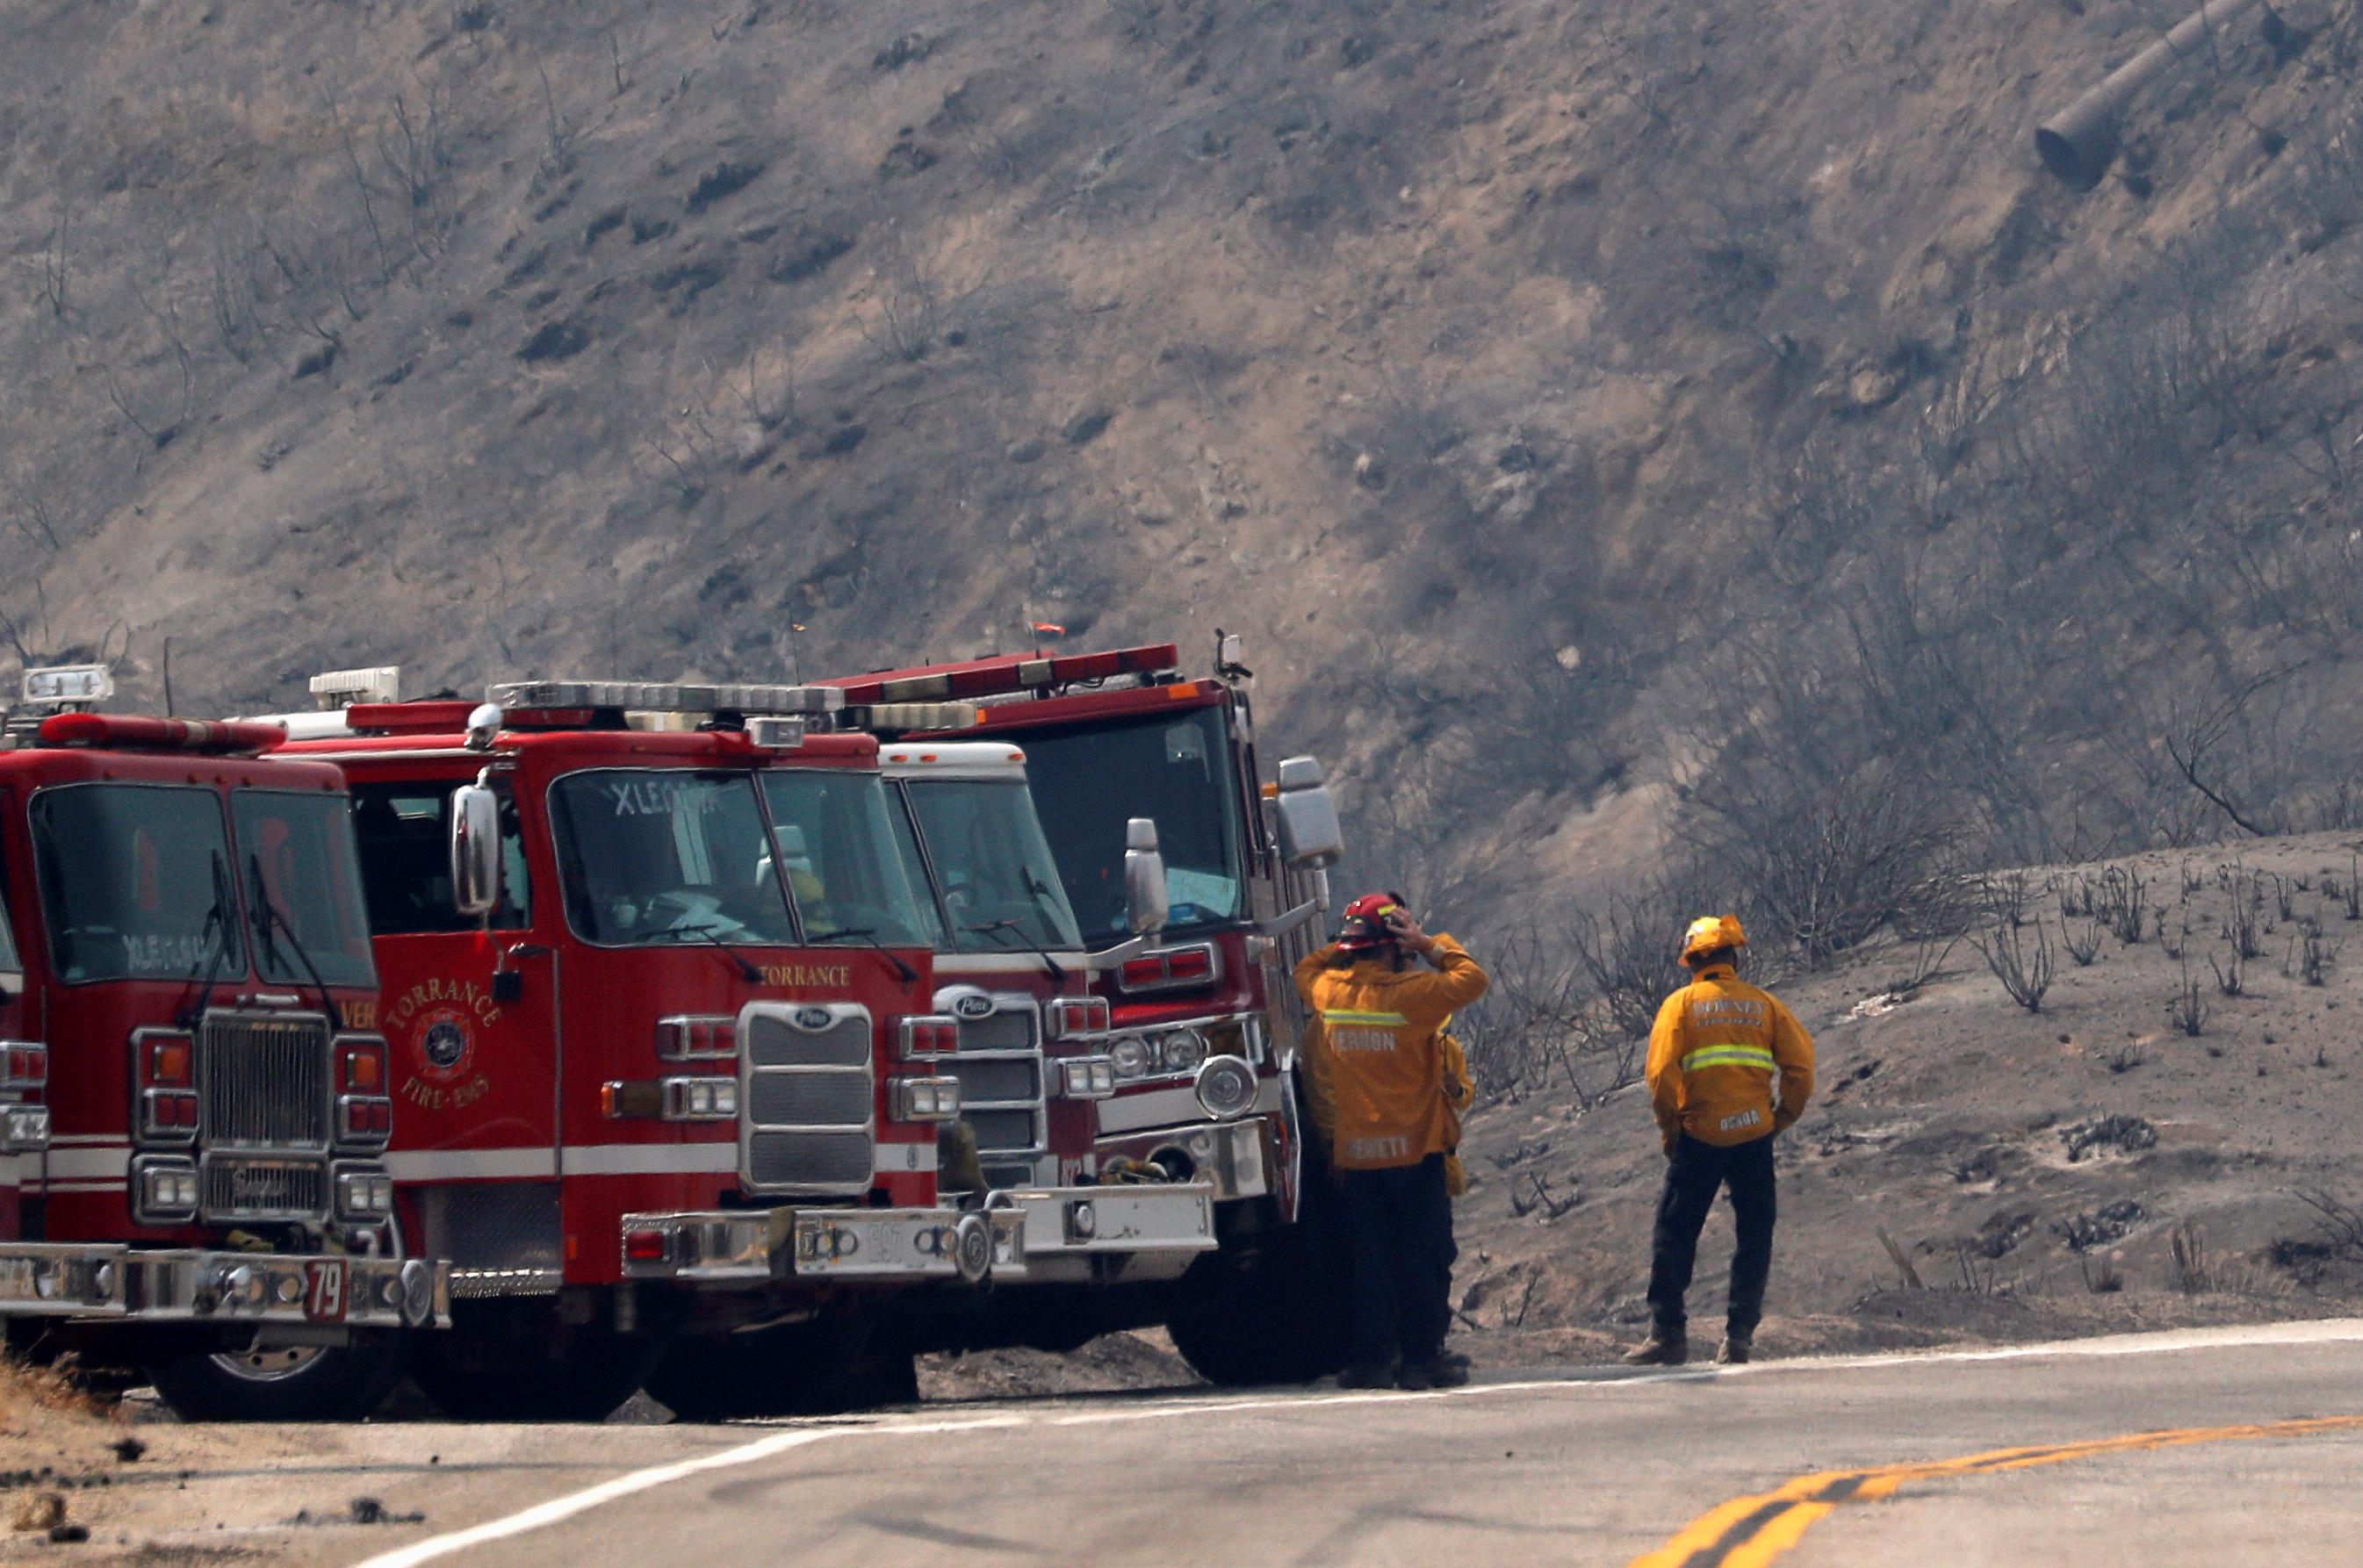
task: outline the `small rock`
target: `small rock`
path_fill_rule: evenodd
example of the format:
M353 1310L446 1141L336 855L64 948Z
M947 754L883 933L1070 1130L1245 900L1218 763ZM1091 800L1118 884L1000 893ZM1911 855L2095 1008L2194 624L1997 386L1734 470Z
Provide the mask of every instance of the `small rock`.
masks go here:
M926 59L932 50L932 40L920 32L911 32L898 37L873 56L873 70L884 72L898 71L904 66Z
M110 1445L116 1456L122 1463L133 1463L140 1459L147 1451L147 1445L136 1437L127 1436Z
M17 1499L11 1512L11 1529L17 1531L45 1531L60 1526L65 1520L66 1507L64 1497L57 1492L41 1491L28 1494Z
M1370 452L1364 451L1358 455L1353 465L1354 482L1364 490L1376 491L1383 489L1387 481L1387 474L1383 464Z
M1553 657L1556 663L1563 669L1571 673L1580 669L1582 663L1581 650L1577 646L1569 645L1557 649Z
M1104 432L1114 417L1114 411L1102 405L1093 405L1078 412L1060 428L1060 436L1068 444L1080 447L1089 443Z
M1904 378L1900 371L1880 366L1864 365L1855 369L1849 376L1847 383L1847 401L1852 407L1864 411L1877 409L1893 402L1900 395L1904 384Z
M1038 438L1029 438L1010 444L1005 451L1005 457L1010 463L1021 465L1029 464L1041 458L1047 452L1047 445Z
M379 1523L385 1512L381 1500L372 1496L362 1496L352 1498L349 1504L349 1514L352 1523L363 1525Z
M61 1523L50 1528L48 1532L48 1540L53 1543L69 1544L88 1542L89 1537L88 1527L76 1523Z

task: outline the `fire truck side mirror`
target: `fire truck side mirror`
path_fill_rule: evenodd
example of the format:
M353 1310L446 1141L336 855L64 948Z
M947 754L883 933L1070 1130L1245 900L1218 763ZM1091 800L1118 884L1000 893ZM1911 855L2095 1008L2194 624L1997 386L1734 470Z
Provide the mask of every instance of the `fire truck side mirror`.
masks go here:
M1338 816L1319 762L1309 756L1284 759L1279 767L1279 789L1275 803L1276 828L1283 859L1290 867L1302 870L1323 869L1338 863L1344 848Z
M1159 850L1158 831L1153 819L1135 817L1127 821L1125 859L1125 889L1128 929L1137 936L1161 931L1168 919L1170 905L1165 866Z
M488 916L498 905L501 890L501 851L498 804L494 791L481 785L469 785L454 790L450 821L450 869L454 907L460 914L473 917Z

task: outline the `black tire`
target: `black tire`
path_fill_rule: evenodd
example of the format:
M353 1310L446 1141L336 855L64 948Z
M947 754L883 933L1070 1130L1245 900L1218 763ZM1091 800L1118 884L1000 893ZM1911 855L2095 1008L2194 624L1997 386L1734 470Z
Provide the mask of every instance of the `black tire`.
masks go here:
M618 1335L603 1331L554 1330L545 1338L527 1342L512 1336L453 1331L424 1336L413 1357L412 1375L422 1391L453 1419L466 1421L600 1422L639 1390L663 1343L655 1335Z
M1209 1281L1204 1298L1169 1319L1168 1329L1177 1350L1198 1375L1219 1386L1238 1386L1308 1383L1343 1369L1349 1340L1349 1307L1334 1194L1326 1184L1310 1179L1298 1222L1267 1241L1253 1258L1240 1260Z
M187 1353L152 1364L147 1370L161 1397L185 1421L350 1421L367 1418L383 1404L407 1368L405 1335L355 1333L350 1344Z
M682 1338L669 1345L646 1380L647 1392L682 1421L698 1422L774 1416L833 1414L867 1403L865 1384L877 1360L869 1352L869 1325L859 1318L833 1317L745 1332Z

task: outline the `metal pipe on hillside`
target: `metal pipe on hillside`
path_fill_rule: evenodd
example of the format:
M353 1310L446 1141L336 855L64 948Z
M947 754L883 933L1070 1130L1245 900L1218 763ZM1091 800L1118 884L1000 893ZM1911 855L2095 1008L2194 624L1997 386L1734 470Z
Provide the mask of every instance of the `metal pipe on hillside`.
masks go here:
M2208 37L2258 4L2260 0L2212 0L2036 128L2036 148L2047 170L2072 189L2088 192L2099 183L2119 149L2118 131L2124 113L2134 94L2148 83L2208 50Z

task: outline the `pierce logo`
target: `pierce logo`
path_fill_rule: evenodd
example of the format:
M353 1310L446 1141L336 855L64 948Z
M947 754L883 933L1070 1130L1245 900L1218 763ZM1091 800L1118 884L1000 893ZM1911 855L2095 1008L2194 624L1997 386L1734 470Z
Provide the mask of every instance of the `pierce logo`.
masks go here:
M797 1028L809 1032L818 1032L829 1028L836 1016L830 1009L818 1006L807 1006L797 1009L792 1015L792 1021Z
M995 1005L990 996L974 992L960 995L954 1001L952 1010L956 1017L966 1020L980 1020L991 1015L995 1010Z

